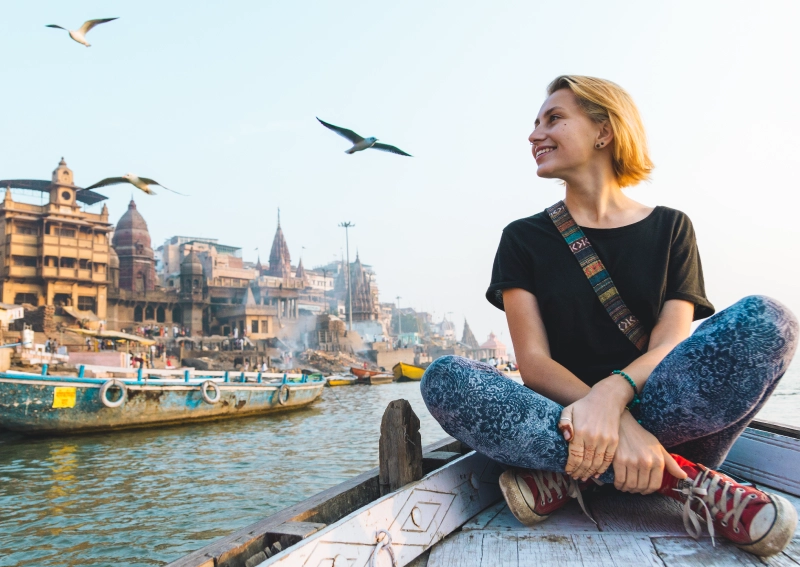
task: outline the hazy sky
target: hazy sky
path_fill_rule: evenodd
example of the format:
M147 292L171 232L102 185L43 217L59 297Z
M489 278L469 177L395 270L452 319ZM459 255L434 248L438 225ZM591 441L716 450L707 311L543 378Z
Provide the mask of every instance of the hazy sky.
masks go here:
M173 234L209 237L243 248L245 260L268 256L278 206L294 263L302 253L306 267L331 261L345 246L340 221L352 220L351 250L377 271L383 302L402 295L401 305L452 315L460 331L465 315L480 341L492 330L510 344L504 316L483 299L502 227L515 219L537 213L563 196L559 184L537 178L527 138L549 81L563 73L587 74L615 80L632 94L644 116L656 168L652 183L628 191L636 200L685 210L695 223L710 299L720 310L746 294L763 293L778 298L800 314L800 285L797 156L800 151L799 2L558 2L508 1L302 2L56 1L4 2L1 6L0 63L4 76L0 120L0 178L48 178L63 155L81 186L132 171L192 196L134 194L156 246ZM344 155L349 143L316 123L315 116L396 145L415 156L411 159L375 151ZM75 30L85 19L120 16L119 20L95 28L89 35L90 49L71 41L65 32L43 27L53 22ZM113 222L122 215L132 192L125 185L105 189Z

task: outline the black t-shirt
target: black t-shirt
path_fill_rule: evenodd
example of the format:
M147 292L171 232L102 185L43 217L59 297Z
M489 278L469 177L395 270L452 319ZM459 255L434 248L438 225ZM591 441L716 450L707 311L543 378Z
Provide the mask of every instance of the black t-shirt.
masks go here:
M501 290L520 287L532 293L537 298L547 335L552 357L590 386L609 375L612 370L624 368L639 356L640 352L616 326L602 305L573 254L545 211L513 222L504 229L494 262L491 283L485 295L494 306L504 310ZM653 329L665 300L680 299L695 303L694 320L705 318L715 313L705 294L701 262L691 221L684 213L659 205L646 218L630 225L610 229L582 228L608 271L626 305L649 332Z

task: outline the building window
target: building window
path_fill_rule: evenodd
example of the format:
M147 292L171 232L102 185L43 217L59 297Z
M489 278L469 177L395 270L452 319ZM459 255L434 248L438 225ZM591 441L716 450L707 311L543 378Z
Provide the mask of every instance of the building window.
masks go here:
M82 269L91 269L91 265L89 260L85 259L80 259L79 262L79 268Z
M74 268L75 266L75 258L71 258L64 257L60 258L60 267L65 268Z
M166 317L165 310L163 306L161 306L157 308L156 313L156 321L159 323L163 323L166 321Z
M255 334L259 333L259 321L257 320L252 320L251 323L251 333Z
M175 323L182 323L182 311L180 307L175 307L172 311L172 322Z
M13 256L13 266L36 267L37 265L37 258L28 256Z
M71 196L70 192L68 191L62 191L62 192L61 196L63 200L68 201L70 200Z
M134 309L134 321L137 322L143 322L143 310L142 306L136 306Z
M55 235L71 238L75 238L76 234L75 229L71 229L59 227L54 227Z
M155 318L155 312L153 306L147 306L145 310L145 319L147 320L151 320Z
M15 233L25 235L38 235L38 228L34 225L15 224Z
M38 298L37 294L33 293L17 293L14 300L14 304L18 305L27 304L38 305Z
M82 311L90 311L94 312L96 307L96 302L94 297L88 296L78 296L78 309Z
M70 294L61 293L54 295L53 304L56 306L72 306L72 298Z

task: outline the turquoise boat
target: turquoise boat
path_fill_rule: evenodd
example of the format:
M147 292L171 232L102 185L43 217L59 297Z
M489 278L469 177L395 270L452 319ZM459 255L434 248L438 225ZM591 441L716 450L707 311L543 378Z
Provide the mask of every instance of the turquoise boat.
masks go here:
M321 375L197 371L189 370L152 370L93 367L81 367L76 376L48 376L46 367L43 374L12 372L0 373L0 427L30 435L64 435L145 427L247 416L289 410L307 406L320 398L325 382Z

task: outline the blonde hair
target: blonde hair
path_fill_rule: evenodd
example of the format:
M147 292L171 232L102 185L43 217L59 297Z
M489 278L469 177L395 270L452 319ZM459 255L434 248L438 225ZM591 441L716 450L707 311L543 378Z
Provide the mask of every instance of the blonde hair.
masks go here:
M593 77L574 75L561 75L554 80L547 86L547 94L551 95L560 89L569 89L574 93L582 110L594 121L600 123L608 121L614 134L615 141L613 150L612 165L620 186L627 187L648 179L654 167L648 153L645 130L638 109L629 94L618 85L610 81Z

